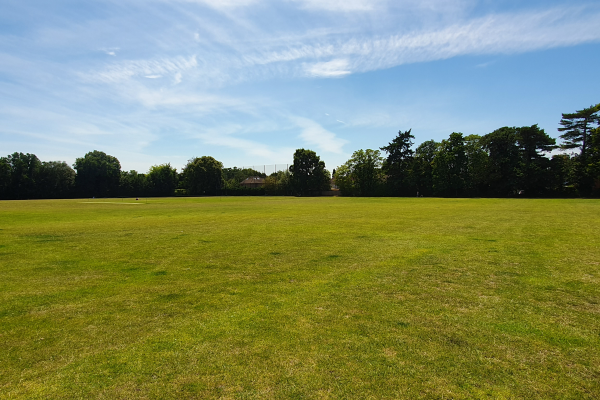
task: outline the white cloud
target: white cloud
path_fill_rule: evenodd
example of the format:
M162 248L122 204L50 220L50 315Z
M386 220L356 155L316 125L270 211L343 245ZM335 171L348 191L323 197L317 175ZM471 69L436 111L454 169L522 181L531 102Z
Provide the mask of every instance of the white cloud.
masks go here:
M83 76L89 79L102 81L108 83L117 83L134 78L139 76L154 79L167 75L175 75L183 71L194 69L198 67L198 62L195 56L184 57L180 56L179 57L142 60L132 60L112 63L102 70L89 73Z
M349 62L345 59L338 59L327 62L320 62L312 64L305 64L305 70L308 75L316 77L340 77L352 73L348 69Z
M370 11L384 4L386 0L292 0L295 2L300 3L300 7L311 10L322 10L339 12L362 11Z
M309 119L300 117L293 117L291 121L295 122L302 131L299 137L304 140L308 144L317 146L322 151L340 154L342 152L342 148L348 141L339 138L333 133L327 130L317 123Z
M176 86L171 89L151 90L141 85L133 85L123 89L122 95L126 98L136 100L146 107L151 109L159 107L166 108L177 108L179 112L187 111L190 112L200 112L204 113L211 112L222 111L233 108L240 109L244 109L244 102L223 96L195 93L191 93L185 90L178 90Z
M116 52L121 49L118 47L114 47L110 48L104 48L98 49L106 54L114 57L115 55L116 57Z
M181 72L177 72L175 75L174 80L174 84L176 84L176 85L182 82L182 74Z
M196 3L201 4L217 9L224 9L241 7L245 7L256 3L261 0L177 0L175 1L190 3ZM166 0L164 1L170 1Z
M142 77L171 77L170 83L179 84L184 73L189 84L210 87L225 86L251 80L263 80L275 77L299 77L340 78L351 74L385 69L405 64L441 60L463 55L514 53L600 41L600 13L595 9L562 7L543 11L495 14L468 20L464 18L454 19L451 24L436 25L435 30L424 27L406 33L380 34L365 31L365 27L359 24L345 29L311 30L311 34L273 33L253 19L227 17L231 24L224 28L223 24L208 21L208 26L200 19L194 20L209 31L185 31L196 55L161 57L109 63L103 68L92 72L88 77L108 83L117 83ZM409 8L421 7L425 9L446 10L449 6L439 0L420 1L406 0L398 3ZM354 0L352 7L372 7L389 3L377 0ZM250 5L252 1L227 1L223 7ZM451 1L458 10L471 0ZM317 2L312 0L295 0L306 6ZM334 7L338 2L330 1L318 4ZM190 49L183 46L177 51L189 53ZM217 2L207 1L201 2L217 6ZM194 36L195 42L191 42L190 36ZM169 45L178 41L170 40Z
M442 29L416 32L380 37L353 37L342 40L326 37L311 43L306 43L296 46L287 46L286 50L263 53L260 57L245 57L259 66L274 63L294 64L293 62L307 59L312 61L302 61L302 69L306 75L316 77L341 77L351 73L373 71L411 63L432 61L472 54L502 54L519 53L541 49L569 46L589 42L600 41L600 26L597 22L600 17L599 13L588 12L584 14L582 10L553 9L545 12L533 12L517 14L505 14L491 15L462 23L455 23ZM319 61L324 58L334 59L330 61Z
M241 150L246 154L251 156L269 160L277 159L280 155L281 151L272 148L268 145L254 141L240 138L233 135L243 133L246 129L239 125L225 125L218 128L202 128L200 133L193 135L206 144L213 145Z

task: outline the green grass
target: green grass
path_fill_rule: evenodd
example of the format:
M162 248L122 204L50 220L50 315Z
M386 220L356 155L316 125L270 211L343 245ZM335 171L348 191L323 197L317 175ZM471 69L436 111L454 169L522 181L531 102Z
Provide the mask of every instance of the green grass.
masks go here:
M600 203L596 200L548 200L223 197L219 198L192 198L133 200L0 201L0 399L136 398L171 399L188 398L308 398L528 398L563 399L600 398Z

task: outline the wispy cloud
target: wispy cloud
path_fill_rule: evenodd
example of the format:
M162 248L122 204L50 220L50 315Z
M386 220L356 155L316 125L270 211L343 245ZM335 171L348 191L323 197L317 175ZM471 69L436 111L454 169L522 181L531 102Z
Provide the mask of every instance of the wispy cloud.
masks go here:
M260 2L260 0L177 0L175 1L186 3L196 3L205 5L217 9L243 7L251 5ZM173 0L166 0L171 1Z
M312 64L305 64L305 69L308 75L319 77L341 77L345 75L351 74L351 72L348 68L349 60L341 59L337 59L332 61L324 62L320 62Z
M252 158L257 159L276 160L280 158L282 153L287 153L291 154L292 149L282 149L257 141L244 138L239 136L244 134L248 127L234 124L229 124L215 128L205 127L200 129L200 132L193 135L196 139L200 139L204 144L233 149L241 151Z
M330 61L302 62L306 76L323 77L337 77L357 72L364 72L388 68L405 64L446 59L462 55L485 54L509 54L600 41L600 13L594 12L584 13L583 9L565 9L561 8L542 12L492 15L476 19L463 23L456 23L443 29L371 38L352 38L341 41L326 40L311 44L288 48L282 52L276 51L265 56L265 63L312 59L335 58Z
M157 89L150 89L138 84L134 84L123 88L122 94L126 99L139 101L147 108L152 108L175 109L180 113L186 112L204 114L218 111L223 112L232 109L246 111L250 108L244 100L229 97L221 95L215 95L204 93L194 93L179 87Z
M101 48L100 51L102 51L106 54L114 57L116 56L116 52L121 49L117 47L114 47L110 48Z
M309 119L300 117L293 117L292 119L298 126L301 130L299 137L307 143L307 144L316 146L321 151L339 154L343 152L342 147L349 142L343 139L338 138L335 134L327 130L317 123Z
M192 56L186 57L178 56L170 58L163 57L155 59L141 60L131 60L111 63L102 70L89 72L82 76L86 79L96 80L108 83L119 83L126 80L139 77L144 77L154 79L167 75L175 76L177 73L196 68L198 64L196 57Z
M384 0L292 0L297 3L298 3L301 8L312 10L322 10L340 12L369 11L384 5L387 2Z
M328 33L299 41L293 35L279 39L270 36L268 41L261 39L262 35L253 30L241 44L232 42L233 49L200 46L192 55L133 60L109 63L106 67L88 74L95 79L109 83L116 83L139 77L171 77L170 83L179 83L183 73L187 73L190 82L206 86L227 85L250 80L264 80L273 77L290 77L299 76L321 78L340 78L351 74L385 69L406 64L439 60L465 55L490 54L510 54L600 41L600 12L596 9L564 8L516 13L494 14L458 22L436 29L423 28L405 33L370 35L360 32L333 34ZM378 1L356 1L356 7L370 7ZM240 1L228 5L248 5L250 2ZM235 37L242 36L245 28L242 29ZM303 0L307 6L313 3L308 0ZM337 2L328 2L331 6Z

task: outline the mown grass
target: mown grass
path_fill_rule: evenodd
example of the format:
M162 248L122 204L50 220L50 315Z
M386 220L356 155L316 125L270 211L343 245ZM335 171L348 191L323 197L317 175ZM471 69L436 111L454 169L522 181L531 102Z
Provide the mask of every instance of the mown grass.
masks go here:
M0 203L0 399L128 398L176 399L181 398L538 398L575 399L600 397L600 203L595 200L315 198L221 198L151 199L147 201L109 200L10 201Z

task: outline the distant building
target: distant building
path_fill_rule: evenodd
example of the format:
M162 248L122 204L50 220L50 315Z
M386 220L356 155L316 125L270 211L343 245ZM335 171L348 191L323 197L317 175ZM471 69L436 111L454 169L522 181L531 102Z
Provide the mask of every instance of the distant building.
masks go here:
M241 182L240 185L249 188L259 188L264 187L265 183L265 179L264 178L253 176L255 177L250 177Z

